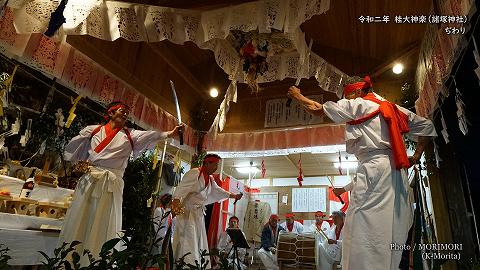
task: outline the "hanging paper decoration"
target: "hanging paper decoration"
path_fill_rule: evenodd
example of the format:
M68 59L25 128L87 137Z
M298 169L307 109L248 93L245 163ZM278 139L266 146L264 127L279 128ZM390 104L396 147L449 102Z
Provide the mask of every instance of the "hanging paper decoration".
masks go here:
M299 176L297 178L298 183L300 187L302 187L303 175L301 161L301 153L300 156L298 163L299 171Z
M244 74L245 80L253 92L257 93L261 90L258 84L259 79L265 79L266 73L272 73L269 70L269 61L275 62L268 58L272 56L284 55L298 50L297 44L287 35L281 31L272 29L269 33L262 33L257 30L246 32L238 30L231 30L226 39L238 53L240 57ZM274 66L276 70L279 67Z
M261 167L261 177L264 178L265 178L266 171L265 164L264 158L263 160L262 158Z
M66 19L63 14L64 11L67 3L67 0L62 0L59 5L55 11L51 13L51 17L48 25L48 29L46 30L45 35L49 37L52 37L55 33L66 21Z
M468 132L468 125L469 123L467 118L466 118L464 106L465 108L465 106L463 102L461 93L459 91L457 87L456 90L456 94L455 98L457 107L457 115L459 126L459 128L464 135L466 135Z
M66 128L70 128L71 125L76 116L76 114L74 113L78 104L78 103L82 97L82 96L79 95L74 101L72 97L71 100L72 105L71 109L69 111L69 115L67 119L67 121L65 125Z

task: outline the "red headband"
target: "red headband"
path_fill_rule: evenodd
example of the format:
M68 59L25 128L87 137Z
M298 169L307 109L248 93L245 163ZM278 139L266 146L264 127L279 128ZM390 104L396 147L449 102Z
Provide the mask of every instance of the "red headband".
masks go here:
M321 211L317 211L315 214L315 216L323 216L321 217L326 216L325 213L324 213Z
M107 113L109 113L113 111L115 111L121 108L128 109L128 106L124 104L119 104L114 106L113 106L108 109Z
M235 216L234 216L230 218L229 221L236 220L238 223L239 221L239 219Z
M295 215L291 213L289 213L284 216L287 218L294 218Z
M363 80L363 82L359 82L351 84L346 85L344 88L344 96L346 96L355 91L358 90L368 89L368 88L372 87L372 84L369 76L365 76L365 77Z
M279 219L278 215L274 214L273 213L270 217L270 219L277 219L278 220Z
M209 156L211 157L207 157L203 160L204 164L206 162L217 162L217 163L219 162L221 158L213 156Z

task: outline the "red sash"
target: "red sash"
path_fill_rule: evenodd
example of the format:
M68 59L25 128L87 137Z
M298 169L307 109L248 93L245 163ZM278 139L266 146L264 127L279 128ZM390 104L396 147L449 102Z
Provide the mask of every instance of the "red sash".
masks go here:
M94 150L96 153L100 153L113 139L122 128L118 128L112 129L110 123L108 123L103 127L105 127L106 137L97 146ZM123 128L128 138L131 145L133 151L133 142L129 131L125 128ZM90 137L91 138L100 131L100 130L102 126L98 126L98 127L94 129Z
M293 224L286 223L288 231L291 232L293 230L294 224L292 223Z
M374 93L368 93L363 99L375 102L380 105L377 110L365 116L353 121L347 122L347 124L352 125L360 124L380 114L382 115L388 126L389 131L391 148L394 158L396 169L407 168L410 166L403 139L402 134L409 132L408 121L408 117L405 113L401 112L395 104L388 101L382 101L375 97Z

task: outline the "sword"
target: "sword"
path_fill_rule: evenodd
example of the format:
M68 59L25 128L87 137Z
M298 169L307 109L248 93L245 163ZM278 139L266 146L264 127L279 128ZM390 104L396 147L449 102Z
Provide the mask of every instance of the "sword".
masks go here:
M307 52L300 69L300 74L299 74L295 84L295 86L299 86L301 79L302 76L305 75L306 71L306 65L309 64L309 59L313 43L313 39L310 39L309 47L308 48ZM287 107L290 107L292 99L290 98L288 98L286 104Z
M178 121L178 124L181 125L182 123L180 109L178 100L174 84L172 80L170 80L170 84L172 91L176 108L177 117ZM183 129L179 129L178 133L179 133L180 146L181 145L183 145Z

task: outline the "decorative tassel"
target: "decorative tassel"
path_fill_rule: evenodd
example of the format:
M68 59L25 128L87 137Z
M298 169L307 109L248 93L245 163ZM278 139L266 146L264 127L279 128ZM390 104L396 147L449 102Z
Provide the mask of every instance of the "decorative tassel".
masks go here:
M45 36L52 37L55 33L66 21L66 19L63 14L65 8L68 1L66 0L62 0L61 2L55 11L51 13L51 17L49 22L47 31L45 32Z
M299 176L297 178L298 183L300 187L302 187L303 175L301 163L301 153L300 156L298 163L299 167Z

